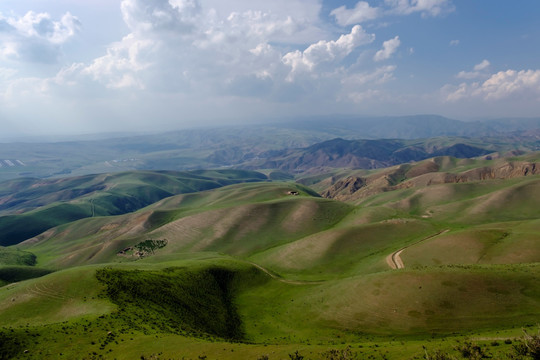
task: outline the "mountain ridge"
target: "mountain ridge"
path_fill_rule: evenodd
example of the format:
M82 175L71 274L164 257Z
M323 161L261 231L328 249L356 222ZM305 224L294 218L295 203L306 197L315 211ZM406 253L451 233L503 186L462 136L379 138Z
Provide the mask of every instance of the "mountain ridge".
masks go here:
M37 177L41 178L70 176L134 170L189 170L227 166L241 167L263 157L270 157L286 149L305 148L334 138L375 140L392 138L406 140L437 137L453 137L474 138L476 143L480 141L503 152L514 150L533 151L540 149L540 119L511 119L487 121L465 122L432 115L393 117L336 116L329 117L313 117L305 119L293 119L287 122L187 129L157 134L130 136L97 140L30 143L0 143L0 151L5 159L18 159L23 165L0 167L0 179L23 177Z
M277 169L294 173L299 173L320 167L333 168L352 168L371 169L382 168L404 163L423 160L430 157L447 155L465 158L481 156L489 153L492 151L459 142L447 146L443 145L431 149L421 142L410 142L396 139L366 140L348 140L336 138L301 149L284 150L280 153L259 162L255 162L250 165L243 166L252 169L262 168Z

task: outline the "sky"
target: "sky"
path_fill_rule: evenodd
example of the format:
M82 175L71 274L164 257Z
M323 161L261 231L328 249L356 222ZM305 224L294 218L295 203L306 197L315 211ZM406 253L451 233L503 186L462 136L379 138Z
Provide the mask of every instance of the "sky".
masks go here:
M121 131L162 131L186 127L265 122L271 120L338 114L373 116L436 114L462 120L486 118L540 117L540 0L369 0L365 1L323 0L0 0L0 122L2 135L76 134Z

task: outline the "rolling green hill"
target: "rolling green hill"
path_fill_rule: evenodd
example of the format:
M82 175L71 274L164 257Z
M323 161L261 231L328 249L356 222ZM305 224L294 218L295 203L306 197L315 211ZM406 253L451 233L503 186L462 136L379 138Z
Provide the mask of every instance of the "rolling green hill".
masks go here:
M0 217L0 245L13 245L33 237L53 227L83 218L118 215L135 211L164 198L177 194L201 191L241 182L263 181L268 178L260 173L241 170L217 170L215 171L168 172L151 172L147 171L107 174L50 180L32 179L9 181L0 184L0 207L5 215Z
M168 191L188 180L202 187L212 183L211 187L161 198L148 196L150 204L130 212L83 218L58 225L24 242L0 250L0 274L29 273L26 280L12 277L0 284L0 325L1 352L15 358L161 358L257 359L267 355L271 359L293 358L296 351L311 359L331 359L329 351L357 353L357 358L420 359L441 349L459 359L459 347L472 341L495 358L510 357L524 327L529 329L540 321L540 196L540 179L533 154L518 158L464 159L440 157L375 171L337 170L324 176L304 177L302 183L257 181L267 177L259 173L227 171L198 171L170 186L171 173L118 175L125 180L110 188L145 198L149 184ZM101 208L111 206L106 194L101 197ZM33 215L37 208L16 216ZM307 186L319 189L326 199Z

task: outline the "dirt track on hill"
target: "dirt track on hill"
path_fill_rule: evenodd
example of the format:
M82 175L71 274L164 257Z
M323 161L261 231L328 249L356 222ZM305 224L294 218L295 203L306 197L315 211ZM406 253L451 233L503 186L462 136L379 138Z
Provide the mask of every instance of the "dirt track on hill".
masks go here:
M450 229L446 229L446 230L439 231L438 233L426 237L419 241L407 246L397 250L386 257L386 261L389 266L393 269L403 269L405 266L400 256L403 251L409 247L410 247L426 240L433 238L449 231L450 231Z

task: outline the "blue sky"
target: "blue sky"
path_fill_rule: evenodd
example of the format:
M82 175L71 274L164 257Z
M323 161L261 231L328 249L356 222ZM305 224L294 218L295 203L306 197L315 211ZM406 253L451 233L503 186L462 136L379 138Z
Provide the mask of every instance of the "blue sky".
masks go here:
M536 0L505 1L499 0L373 0L369 1L309 0L229 0L3 0L0 4L0 119L4 134L59 134L119 131L156 131L192 126L257 122L286 117L332 114L385 115L438 114L459 119L540 116L540 2Z

